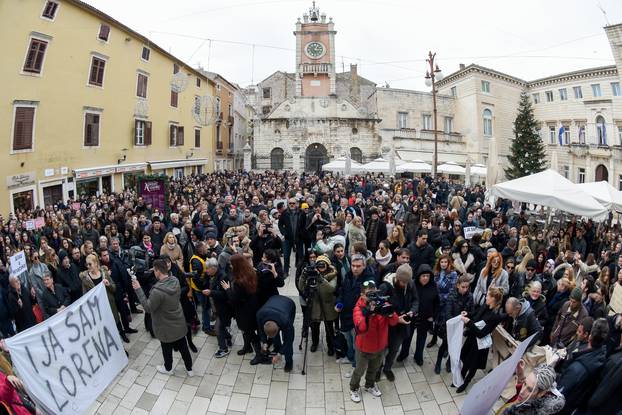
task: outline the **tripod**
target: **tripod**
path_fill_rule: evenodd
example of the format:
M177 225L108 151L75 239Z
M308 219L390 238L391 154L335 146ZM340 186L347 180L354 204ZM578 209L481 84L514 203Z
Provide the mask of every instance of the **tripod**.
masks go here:
M300 342L299 346L299 350L302 350L303 339L305 343L304 350L303 364L302 371L302 375L306 375L306 368L308 349L308 342L311 319L314 300L317 288L317 285L312 287L307 284L303 293L303 297L307 305L304 310L303 317L302 333Z

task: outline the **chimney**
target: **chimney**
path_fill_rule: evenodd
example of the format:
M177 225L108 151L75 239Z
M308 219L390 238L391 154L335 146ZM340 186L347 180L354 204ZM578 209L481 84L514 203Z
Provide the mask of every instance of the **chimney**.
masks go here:
M357 69L357 64L350 64L350 73L351 77L350 92L350 99L353 104L358 107L360 103L360 86Z
M465 64L461 63L459 65L459 69L461 70L465 69Z

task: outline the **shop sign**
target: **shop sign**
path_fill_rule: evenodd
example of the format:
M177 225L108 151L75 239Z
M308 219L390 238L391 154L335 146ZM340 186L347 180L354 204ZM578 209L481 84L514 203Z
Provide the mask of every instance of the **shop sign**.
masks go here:
M10 189L24 186L34 184L36 175L35 172L26 172L28 173L23 173L10 176L7 176L7 187Z
M55 172L56 171L52 168L50 169L45 169L44 172L44 176L47 177L54 176Z

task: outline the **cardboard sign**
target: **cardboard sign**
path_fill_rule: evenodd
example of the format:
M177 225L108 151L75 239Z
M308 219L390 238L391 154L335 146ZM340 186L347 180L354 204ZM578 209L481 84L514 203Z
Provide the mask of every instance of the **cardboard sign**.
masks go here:
M467 227L464 227L464 231L465 239L471 240L470 239L476 234L481 234L483 233L483 229L477 227L471 226Z
M5 340L10 352L13 365L19 377L23 382L31 398L42 407L45 413L67 415L83 414L112 381L128 362L109 304L104 284L99 284L69 307L59 312L43 322Z
M34 230L35 228L35 220L30 219L32 220L27 220L25 223L25 228L27 231Z
M45 226L45 221L43 217L39 217L35 219L35 227L36 229L40 229Z
M28 270L26 261L26 257L24 251L21 251L10 257L10 269L11 275L17 276L24 272Z
M74 202L71 204L71 208L75 211L76 211L80 210L81 206L82 205L78 202Z

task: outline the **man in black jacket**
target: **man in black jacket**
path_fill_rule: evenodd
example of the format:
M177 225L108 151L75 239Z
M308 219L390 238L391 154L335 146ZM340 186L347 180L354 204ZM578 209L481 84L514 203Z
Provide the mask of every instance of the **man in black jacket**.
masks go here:
M557 383L559 389L565 397L566 401L564 408L559 414L571 414L577 409L584 410L590 397L596 386L595 379L598 379L604 366L606 357L606 348L605 344L607 340L609 329L608 322L604 319L598 319L594 323L590 333L588 349L582 352L576 353L573 362L568 365L559 375Z
M408 247L410 251L410 261L412 269L417 269L421 264L426 264L433 268L435 261L434 249L428 242L428 230L423 228L418 231L416 241L410 243Z
M295 250L295 255L296 259L295 264L298 265L302 259L304 247L300 235L300 225L303 215L299 209L297 200L294 198L290 198L288 202L288 208L282 214L279 220L278 225L280 231L284 238L283 244L284 264L284 270L286 277L289 273L290 263L290 257L292 249Z
M530 343L529 347L530 347L537 343L542 334L542 328L532 308L527 300L519 300L514 297L509 297L505 305L505 309L508 316L508 320L506 325L506 329L512 336L516 340L521 342L531 336L532 334L537 333Z
M622 395L620 392L622 389L622 342L620 342L617 347L609 357L605 364L600 382L591 396L588 403L588 414L613 414L622 409Z
M59 284L55 284L50 273L45 273L43 277L43 283L45 287L41 296L41 306L45 319L47 319L70 305L70 298L66 289Z
M399 266L395 273L387 274L380 285L379 289L383 296L389 296L395 312L400 316L407 315L409 321L417 314L418 308L418 295L412 278L413 272L409 264L406 263ZM409 325L398 324L389 328L388 349L384 364L383 372L389 381L394 382L395 376L391 369L403 341L408 335Z
M257 313L257 324L262 342L267 350L267 340L272 338L275 349L280 354L284 355L285 359L284 372L291 372L293 365L293 358L294 324L296 309L294 301L288 297L280 295L276 295L269 298L267 302L261 307ZM278 362L278 357L274 356L273 363Z
M65 250L60 250L59 257L60 264L57 270L57 281L55 282L67 289L72 303L82 296L82 288L81 281L79 277L79 268L73 263Z
M117 288L114 293L116 307L119 313L122 327L121 337L125 342L128 334L137 333L137 330L130 327L129 323L130 317L130 311L125 302L125 292L123 289L126 285L124 274L127 272L118 261L113 260L108 249L102 247L99 251L100 261L102 266L106 266L109 269L111 278L114 282Z

